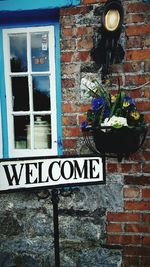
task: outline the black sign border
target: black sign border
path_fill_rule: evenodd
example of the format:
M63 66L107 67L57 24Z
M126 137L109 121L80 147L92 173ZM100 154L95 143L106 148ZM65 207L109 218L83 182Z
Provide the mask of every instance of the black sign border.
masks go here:
M0 191L0 194L12 193L19 192L24 192L29 191L27 192L40 191L46 189L56 189L69 188L82 186L97 185L106 184L106 161L105 156L104 156L89 154L82 155L84 154L80 155L63 155L49 156L31 157L12 158L0 159L0 164L1 162L14 161L32 160L51 159L74 158L93 158L97 157L102 158L103 174L103 179L102 181L94 182L76 183L57 185L51 185L43 186L28 188L24 188L24 187L16 189L9 189Z

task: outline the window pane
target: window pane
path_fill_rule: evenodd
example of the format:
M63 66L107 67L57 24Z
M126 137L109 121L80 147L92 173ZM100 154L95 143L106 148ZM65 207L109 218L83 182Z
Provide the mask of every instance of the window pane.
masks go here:
M33 90L33 101L34 111L46 111L50 110L50 88L49 77L47 76L33 76L32 82Z
M28 82L28 78L26 77L12 77L11 79L12 83L12 87L13 103L13 110L16 111L25 111L29 110L29 99Z
M27 138L27 130L29 123L30 119L29 121L29 116L15 116L14 119L14 127L15 131L14 129L15 139L15 148L18 149L24 149L29 148L29 143L31 143L26 141L28 141Z
M40 115L38 116L34 116L34 148L37 149L42 149L51 148L51 119L50 115Z
M49 47L48 38L48 34L47 32L44 32L40 33L32 33L31 36L31 48L32 66L32 71L36 72L49 71Z
M11 68L11 72L26 72L27 70L27 43L26 34L21 34L21 33L19 34L15 34L10 36L10 58Z

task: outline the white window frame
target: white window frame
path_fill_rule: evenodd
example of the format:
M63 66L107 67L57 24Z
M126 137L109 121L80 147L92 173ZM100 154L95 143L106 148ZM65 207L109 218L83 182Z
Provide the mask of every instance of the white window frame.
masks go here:
M3 29L3 38L4 58L4 62L5 66L4 67L5 75L6 97L7 112L8 130L8 139L9 157L20 157L41 156L58 155L57 140L57 120L56 97L56 80L55 49L55 41L54 26L44 26L40 27L36 26L38 27L19 28ZM30 52L30 33L37 32L42 32L46 32L45 31L49 32L49 71L43 72L42 71L42 75L50 75L50 88L51 110L49 113L51 116L51 129L52 147L49 149L14 149L14 135L11 133L14 133L13 124L13 112L12 108L11 83L11 77L16 77L17 73L12 73L10 67L10 56L9 39L9 35L15 33L27 33L28 38L27 39L27 52L28 50L27 58L31 57ZM23 76L22 74L29 75L29 90L32 90L32 84L31 79L32 75L38 75L38 72L32 72L30 64L29 63L29 68L27 72L23 73L18 73L18 75ZM26 114L19 111L18 114L22 115ZM36 112L33 113L36 115Z

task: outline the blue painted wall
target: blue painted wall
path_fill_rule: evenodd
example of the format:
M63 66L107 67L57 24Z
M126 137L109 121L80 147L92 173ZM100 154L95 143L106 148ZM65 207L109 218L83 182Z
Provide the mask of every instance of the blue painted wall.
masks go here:
M28 10L45 9L50 9L64 7L72 6L80 4L80 0L0 0L0 11L15 11Z

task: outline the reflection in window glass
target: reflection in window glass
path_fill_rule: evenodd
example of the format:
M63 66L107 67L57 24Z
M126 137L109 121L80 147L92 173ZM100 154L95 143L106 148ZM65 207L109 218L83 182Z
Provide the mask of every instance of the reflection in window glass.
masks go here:
M28 144L30 143L28 142L27 141L27 128L29 124L29 116L15 116L14 119L14 127L15 131L14 129L15 141L15 148L18 149L23 149L30 148Z
M21 34L15 34L10 36L10 58L11 68L11 72L26 72L27 70L27 43L26 34L19 33Z
M32 33L31 36L31 48L32 66L32 71L35 72L49 71L49 47L48 38L48 34L47 32L44 32L40 33Z
M51 148L51 117L48 115L39 115L35 116L34 117L34 148L37 149L44 149Z
M26 77L12 77L11 79L12 83L12 87L13 103L13 110L16 111L25 111L29 110L29 99L28 82L28 78Z
M49 77L47 76L33 76L32 84L33 88L33 101L34 111L40 111L44 110L46 111L50 110L50 88Z

